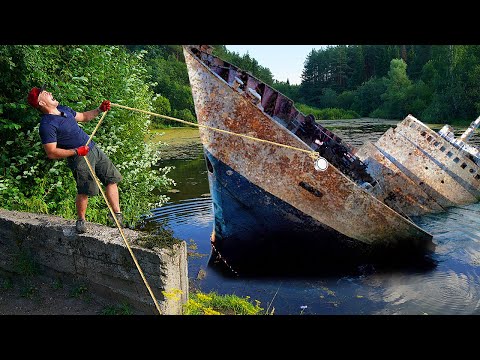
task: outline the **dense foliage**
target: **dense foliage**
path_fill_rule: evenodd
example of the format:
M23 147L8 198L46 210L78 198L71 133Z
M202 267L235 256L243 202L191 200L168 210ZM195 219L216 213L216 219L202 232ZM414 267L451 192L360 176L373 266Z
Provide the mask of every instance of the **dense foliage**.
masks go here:
M319 108L328 108L335 107L354 111L363 116L399 119L410 113L424 121L445 122L459 120L468 123L477 117L480 111L479 93L480 89L480 46L447 45L339 45L311 51L306 60L302 76L302 83L297 87L292 85L293 100Z
M9 45L0 47L0 147L0 207L8 209L53 214L73 219L76 214L74 199L76 195L75 183L65 160L56 161L47 159L38 134L39 112L26 104L26 96L31 87L46 83L48 89L60 103L71 107L78 112L94 109L105 99L131 107L152 111L153 92L147 79L147 72L144 62L144 52L129 52L122 46L85 46L61 45L27 46ZM140 113L112 107L93 139L110 157L124 177L119 187L121 204L127 224L135 224L141 216L167 200L164 196L154 197L153 188L165 189L174 182L165 176L169 169L153 170L152 166L158 162L158 152L144 141L150 122L148 117ZM105 224L108 210L101 195L90 199L86 219ZM87 133L91 133L100 118L82 125Z
M424 121L435 122L459 122L468 123L478 116L480 105L478 98L480 91L480 47L475 45L350 45L329 46L313 51L306 57L302 77L302 83L298 85L276 80L269 69L261 65L247 53L243 55L228 50L225 45L214 45L214 54L231 63L251 73L293 100L298 108L307 109L303 104L307 105L312 113L318 114L318 119L333 118L377 117L395 119L402 119L409 113ZM160 113L191 121L196 121L182 50L180 45L130 46L130 50L147 49L148 71L151 81L155 83L154 92L158 94L154 107ZM178 125L163 119L154 120L156 127Z
M225 45L215 45L214 48L213 54L230 63L235 65L243 70L249 72L256 77L269 85L273 85L274 81L273 75L269 69L259 64L257 60L251 57L248 53L243 55L228 50Z
M137 52L141 50L146 52L145 58L148 77L152 85L152 89L155 94L152 111L156 113L169 116L196 123L195 110L185 62L181 45L136 45L126 47L131 51ZM161 128L167 126L182 126L179 122L163 119L155 116L152 120L152 124L154 128Z
M329 46L316 50L312 50L305 60L301 84L295 85L275 80L269 69L262 66L247 54L242 56L237 53L228 51L224 45L215 47L214 53L226 60L250 72L255 76L269 84L294 101L301 112L307 109L303 104L309 106L310 112L315 113L318 119L335 118L374 117L379 118L402 119L410 113L425 122L456 123L468 124L480 114L480 46L476 45L349 45Z

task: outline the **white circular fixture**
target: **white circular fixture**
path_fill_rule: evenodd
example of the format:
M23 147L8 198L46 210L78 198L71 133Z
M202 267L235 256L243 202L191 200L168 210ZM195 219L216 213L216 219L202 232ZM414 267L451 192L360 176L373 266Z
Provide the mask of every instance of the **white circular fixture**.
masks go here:
M328 167L328 163L326 159L322 157L319 157L315 162L314 166L317 171L325 171Z

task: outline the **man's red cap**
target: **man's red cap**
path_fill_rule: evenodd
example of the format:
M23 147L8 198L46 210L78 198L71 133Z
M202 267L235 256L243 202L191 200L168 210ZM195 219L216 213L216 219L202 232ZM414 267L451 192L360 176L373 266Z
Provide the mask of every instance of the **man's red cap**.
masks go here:
M34 87L32 88L28 95L27 101L32 107L37 108L38 106L38 97L41 92L45 89L45 86L40 87L42 88Z

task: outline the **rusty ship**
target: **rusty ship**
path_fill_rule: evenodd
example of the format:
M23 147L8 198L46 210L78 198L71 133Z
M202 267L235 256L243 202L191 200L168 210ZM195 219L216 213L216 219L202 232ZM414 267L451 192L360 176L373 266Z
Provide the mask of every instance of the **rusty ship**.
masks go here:
M367 143L357 149L317 122L312 116L301 113L295 106L293 101L251 74L213 55L211 46L186 44L183 48L204 152L214 213L214 229L211 241L222 254L232 260L249 260L263 248L260 258L275 257L280 248L292 254L301 250L312 253L339 254L347 260L348 254L367 253L378 249L399 250L433 249L432 235L415 224L411 217L428 213L444 211L446 207L474 202L479 199L478 158L465 142L457 142L446 129L436 133L410 115L395 128L390 129L375 143ZM319 154L316 161L309 156L308 150Z
M406 216L422 215L428 213L444 211L448 207L468 204L476 202L480 199L480 161L478 149L466 143L480 123L480 118L476 119L459 138L455 138L452 127L447 124L437 133L410 114L394 128L389 129L374 143L368 143L359 148L356 154L367 166L367 171L381 183L374 191L376 197ZM401 192L403 196L397 196Z

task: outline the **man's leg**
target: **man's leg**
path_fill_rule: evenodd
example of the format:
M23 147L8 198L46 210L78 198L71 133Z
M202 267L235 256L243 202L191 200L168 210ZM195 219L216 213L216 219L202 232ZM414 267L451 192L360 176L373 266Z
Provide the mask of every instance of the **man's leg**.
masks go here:
M77 194L76 200L77 218L76 225L76 229L77 233L85 233L87 230L85 219L86 212L88 201L88 195L84 194Z
M119 192L117 184L122 180L122 176L113 164L109 158L105 155L101 149L95 147L95 152L98 156L98 160L95 169L96 174L101 181L105 186L105 191L108 202L116 216L116 218L122 228L123 226L123 216L121 212L119 201ZM108 214L112 226L116 227L116 222L113 218L110 212Z
M118 187L116 183L109 183L106 187L106 196L112 208L115 213L120 213L119 196Z
M77 194L76 201L77 219L84 220L85 220L86 211L88 203L88 195L82 194Z

